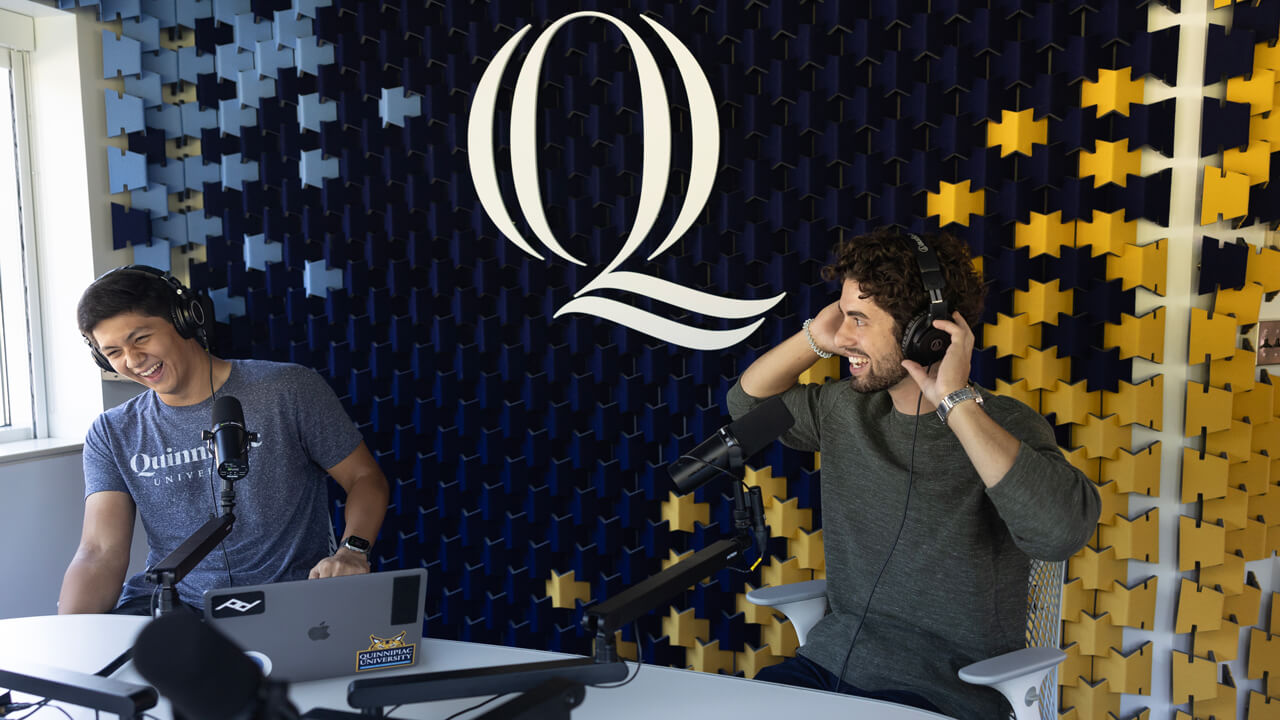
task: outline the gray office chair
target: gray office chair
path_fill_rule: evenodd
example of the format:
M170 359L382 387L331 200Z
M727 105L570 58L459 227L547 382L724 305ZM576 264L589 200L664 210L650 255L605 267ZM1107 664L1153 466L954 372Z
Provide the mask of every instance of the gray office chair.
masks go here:
M1056 720L1058 709L1057 668L1067 656L1060 648L1061 614L1065 562L1049 562L1032 559L1028 580L1027 647L968 665L957 672L965 682L989 686L1001 692L1013 708L1014 720ZM799 644L803 645L810 629L827 611L826 580L813 580L779 586L759 588L747 593L747 599L754 604L771 607L787 616L796 632Z

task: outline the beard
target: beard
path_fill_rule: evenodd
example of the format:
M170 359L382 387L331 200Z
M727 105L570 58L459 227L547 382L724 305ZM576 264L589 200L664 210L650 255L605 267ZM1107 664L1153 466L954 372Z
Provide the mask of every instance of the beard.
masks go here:
M861 375L851 377L850 382L853 390L860 393L870 393L888 390L896 385L908 376L906 369L902 367L901 363L904 358L902 351L899 347L892 352L872 358L867 371Z

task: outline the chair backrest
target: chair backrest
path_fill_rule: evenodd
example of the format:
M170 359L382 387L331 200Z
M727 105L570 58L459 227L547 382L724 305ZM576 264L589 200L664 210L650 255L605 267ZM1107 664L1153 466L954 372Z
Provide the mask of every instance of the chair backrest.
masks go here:
M1029 571L1026 640L1027 647L1046 647L1059 648L1061 644L1061 620L1065 565L1064 561L1051 562L1032 558ZM1053 668L1040 686L1040 715L1042 720L1055 720L1058 716L1058 668Z

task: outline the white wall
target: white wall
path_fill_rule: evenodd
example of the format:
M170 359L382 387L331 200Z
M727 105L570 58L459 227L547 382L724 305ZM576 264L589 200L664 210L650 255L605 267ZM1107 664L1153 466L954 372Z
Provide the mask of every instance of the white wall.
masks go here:
M1224 97L1226 82L1206 86L1203 81L1208 24L1229 24L1231 10L1212 11L1211 2L1184 2L1178 14L1155 2L1149 5L1148 31L1180 26L1177 86L1169 87L1150 76L1145 81L1145 103L1150 104L1173 98L1176 104L1174 158L1165 158L1152 150L1143 150L1142 174L1172 169L1170 220L1168 228L1140 221L1137 241L1143 245L1164 238L1170 243L1165 295L1161 297L1140 289L1134 313L1141 315L1156 307L1165 307L1166 319L1163 364L1135 359L1133 373L1135 382L1159 374L1164 376L1162 430L1154 431L1134 425L1133 450L1161 441L1161 475L1158 497L1130 495L1127 516L1133 518L1152 508L1160 509L1159 563L1128 560L1130 585L1154 576L1158 583L1154 630L1123 630L1124 653L1130 653L1149 641L1153 645L1150 695L1123 695L1120 718L1131 718L1148 707L1150 718L1171 718L1180 706L1172 704L1172 651L1191 652L1191 634L1174 634L1180 579L1196 579L1195 574L1178 571L1179 516L1200 517L1197 505L1180 503L1183 447L1197 447L1194 438L1183 439L1186 382L1207 382L1206 365L1187 365L1191 308L1211 308L1212 295L1197 295L1200 243L1205 234L1223 241L1243 237L1253 245L1265 244L1265 226L1234 229L1229 221L1200 226L1200 203L1190 199L1202 197L1203 168L1207 165L1221 166L1221 154L1200 158L1201 113L1203 97ZM1238 658L1228 663L1237 687L1237 715L1244 719L1250 689L1265 693L1262 681L1246 679L1249 626L1267 623L1271 594L1277 590L1276 558L1246 563L1246 572L1253 572L1262 590L1261 618L1242 618ZM1273 302L1270 313L1278 312Z
M101 27L89 13L64 13L36 18L36 49L31 62L31 112L37 120L31 127L36 219L40 320L50 436L79 441L94 418L104 409L103 385L76 328L75 307L81 292L101 271L130 261L130 253L113 251L108 190L101 49ZM66 81L78 77L79 83Z
M75 306L83 289L106 269L131 262L131 252L111 250L110 201L108 181L106 147L123 143L123 138L105 139L104 87L124 88L121 80L102 80L101 29L91 12L66 12L26 0L0 0L0 8L34 17L35 47L29 62L30 125L36 238L39 325L49 426L40 434L44 437L25 446L63 448L32 458L13 461L12 447L0 454L0 547L6 548L0 563L0 617L54 613L62 575L78 543L82 526L83 480L79 444L91 422L104 409L131 397L139 388L131 383L103 382L76 328ZM145 539L139 525L135 533L130 573L140 570L145 560Z
M84 482L81 467L82 457L79 449L57 455L0 464L0 544L5 550L0 557L0 618L54 614L62 577L79 541L82 524ZM145 564L147 550L144 533L139 522L135 527L129 574L140 571Z

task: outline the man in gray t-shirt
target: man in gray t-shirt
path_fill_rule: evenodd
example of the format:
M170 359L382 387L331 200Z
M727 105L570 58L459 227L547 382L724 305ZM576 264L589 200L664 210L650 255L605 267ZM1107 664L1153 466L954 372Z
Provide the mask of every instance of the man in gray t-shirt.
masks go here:
M1023 646L1029 558L1066 560L1090 539L1100 513L1100 500L1091 482L1065 460L1045 419L1021 402L991 394L968 383L974 339L970 326L980 321L985 291L964 244L946 233L928 239L883 228L841 243L823 276L841 283L841 296L794 335L755 361L728 394L729 412L736 420L768 397L780 395L796 422L781 440L791 447L821 453L822 507L829 614L814 626L797 657L760 671L758 679L875 697L934 710L959 718L994 718L1010 710L995 690L963 683L955 674L961 666ZM798 376L820 357L847 357L849 378L797 386Z
M151 612L155 588L139 574L125 580L136 510L149 542L148 567L159 562L221 510L215 461L201 434L211 427L211 411L218 397L237 397L243 409L245 430L259 434L249 453L249 474L235 483L235 523L229 536L176 586L181 602L198 608L204 592L212 588L369 572L368 553L382 523L388 500L387 481L330 387L314 370L291 364L217 358L207 351L206 323L212 323L210 304L164 272L138 265L110 271L87 288L78 305L78 322L97 363L149 388L133 399L100 415L84 441L85 519L81 543L65 574L58 612ZM336 545L328 509L328 476L346 492L343 541Z

